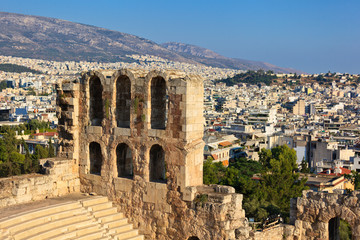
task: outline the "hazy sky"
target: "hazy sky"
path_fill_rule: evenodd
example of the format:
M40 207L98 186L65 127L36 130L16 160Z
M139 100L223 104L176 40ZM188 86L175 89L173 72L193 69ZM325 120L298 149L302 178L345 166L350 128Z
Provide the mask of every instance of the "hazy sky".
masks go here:
M360 0L354 0L220 0L216 1L208 0L183 0L179 1L171 0L126 0L60 0L0 0L0 11L52 17L106 28L132 34L152 40L158 43L173 41L187 43L205 47L225 56L253 60L265 61L283 67L290 67L310 73L316 73L329 71L334 72L360 73Z

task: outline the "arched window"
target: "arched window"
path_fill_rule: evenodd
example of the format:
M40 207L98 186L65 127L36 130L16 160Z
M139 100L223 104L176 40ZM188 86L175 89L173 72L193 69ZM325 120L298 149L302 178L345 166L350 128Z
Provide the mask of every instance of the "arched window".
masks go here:
M95 142L91 142L89 145L89 150L90 156L89 154L90 160L90 173L92 174L101 175L101 171L102 163L103 159L101 151L101 147L99 143Z
M187 239L189 240L201 240L199 238L195 236L192 236Z
M157 182L166 182L166 178L165 174L166 170L165 163L165 153L162 147L161 146L156 144L151 147L150 152L150 163L149 167L150 175L150 181Z
M101 84L100 79L97 77L93 77L95 78L90 79L89 83L90 101L90 121L92 126L101 126L101 123L104 115L103 114L103 107L102 94L103 88Z
M131 84L130 79L126 76L121 76L117 79L116 84L116 115L117 127L128 128L130 127L130 117L131 95Z
M122 143L117 146L116 151L117 161L117 165L118 177L126 177L131 178L133 175L133 165L131 149L129 148L127 144L123 143Z
M167 106L166 101L167 103L166 92L166 84L165 80L161 77L156 77L151 80L151 128L154 129L165 129L166 125Z
M337 217L330 219L328 227L329 233L329 240L348 239L352 239L352 230L348 222L342 219L339 218L341 217Z

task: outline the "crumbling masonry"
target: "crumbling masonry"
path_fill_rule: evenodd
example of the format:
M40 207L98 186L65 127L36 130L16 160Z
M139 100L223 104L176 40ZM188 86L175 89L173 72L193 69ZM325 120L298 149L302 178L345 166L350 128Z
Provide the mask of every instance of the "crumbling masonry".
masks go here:
M76 192L94 192L108 197L144 235L148 239L221 240L225 239L254 240L316 240L339 239L339 219L345 220L351 225L353 239L360 239L360 192L355 191L351 194L333 193L329 194L304 191L303 196L291 201L290 212L291 225L281 224L262 231L251 231L242 206L242 194L236 194L233 187L213 185L207 186L202 184L203 135L203 85L200 77L176 71L160 71L120 70L118 71L94 71L82 74L81 79L63 83L57 86L58 96L57 112L59 120L59 133L61 141L61 147L58 158L41 160L45 174L32 174L0 179L0 211L7 206L61 196Z
M355 192L351 195L316 193L305 191L302 198L292 199L291 212L291 225L282 225L263 231L251 231L242 206L242 194L236 194L233 187L213 185L209 186L203 185L203 110L203 83L200 77L173 70L161 71L151 71L124 69L116 71L93 71L82 74L81 79L70 82L64 82L57 87L58 95L58 109L60 145L59 157L66 159L73 163L72 172L79 172L81 192L92 192L107 196L134 224L147 239L246 239L250 240L281 239L293 240L314 239L338 239L339 218L347 220L352 228L353 239L360 239L360 206L359 193Z
M249 229L242 205L242 195L235 193L233 188L224 186L203 186L203 163L203 81L199 76L186 74L178 71L149 71L124 69L116 71L92 71L83 74L81 80L65 83L58 86L58 101L59 133L61 140L59 157L74 159L79 168L79 173L82 191L108 196L148 239L248 239Z

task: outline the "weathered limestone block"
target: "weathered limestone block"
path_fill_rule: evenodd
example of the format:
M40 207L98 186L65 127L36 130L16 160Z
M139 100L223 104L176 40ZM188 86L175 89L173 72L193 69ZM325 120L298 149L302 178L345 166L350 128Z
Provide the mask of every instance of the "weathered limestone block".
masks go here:
M114 135L119 136L131 136L131 129L127 128L120 128L116 127L115 129L114 127Z
M215 194L208 194L208 199L210 202L219 203L225 204L226 203L230 203L232 198L232 196L231 195Z

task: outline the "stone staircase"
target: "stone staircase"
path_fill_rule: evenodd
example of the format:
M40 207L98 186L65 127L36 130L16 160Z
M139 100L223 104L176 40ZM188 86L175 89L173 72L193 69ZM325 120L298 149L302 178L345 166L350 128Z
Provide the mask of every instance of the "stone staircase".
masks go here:
M22 213L5 218L0 219L0 240L64 240L68 239L85 240L99 239L118 240L144 240L144 236L139 234L137 229L133 229L133 225L128 223L128 219L124 217L122 213L118 213L116 208L112 206L112 203L108 201L107 197L97 196L50 206Z

